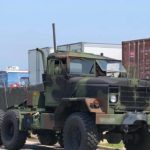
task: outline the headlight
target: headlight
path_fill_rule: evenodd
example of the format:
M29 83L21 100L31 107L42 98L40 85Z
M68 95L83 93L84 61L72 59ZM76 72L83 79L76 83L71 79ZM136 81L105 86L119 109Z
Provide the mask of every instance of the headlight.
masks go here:
M116 103L117 101L117 95L110 95L110 102L112 103Z

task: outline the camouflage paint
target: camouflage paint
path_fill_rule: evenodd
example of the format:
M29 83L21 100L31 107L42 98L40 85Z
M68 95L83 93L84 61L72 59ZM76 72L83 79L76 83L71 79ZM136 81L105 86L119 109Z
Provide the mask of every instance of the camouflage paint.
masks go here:
M40 117L40 128L43 129L54 129L55 126L54 115L53 113L42 113Z
M89 112L95 113L96 119L96 124L120 125L124 123L128 124L131 116L132 124L137 118L139 121L144 120L150 125L150 82L148 81L139 80L124 78L115 78L111 77L101 76L96 77L96 75L90 76L73 76L68 74L68 70L65 70L67 74L63 73L53 74L45 72L44 76L44 86L40 86L30 87L27 89L18 88L20 89L7 89L6 93L5 93L4 88L0 89L0 100L1 104L0 106L2 109L6 109L5 101L6 103L5 95L7 95L8 105L9 107L18 106L22 104L22 108L18 107L20 114L20 124L23 124L20 128L24 129L28 120L29 122L29 129L50 129L55 128L55 112L62 104L65 100L66 104L76 102L84 101L87 107ZM80 58L95 59L110 59L105 57L89 54L70 52L60 52L52 54L48 57L48 60L54 59L66 59L66 62L69 62L70 57ZM118 102L114 104L110 103L109 99L112 92L118 96ZM96 99L100 101L100 107L97 109L91 107L90 104ZM47 69L55 70L52 66L48 64ZM141 114L137 113L132 113L140 110ZM142 114L146 112L147 113L146 117ZM127 114L130 110L131 114ZM69 68L68 63L66 67ZM61 112L63 118L63 112ZM82 103L78 103L79 105ZM140 116L140 118L137 117Z
M55 74L50 75L46 74L46 80L45 84L46 90L46 95L45 106L48 107L58 107L61 103L63 101L73 101L77 100L77 101L81 98L85 99L85 101L90 112L94 111L89 107L89 103L86 101L89 97L89 101L91 99L98 99L102 102L101 103L99 110L100 112L104 114L102 115L105 121L105 117L104 113L109 115L107 116L106 114L106 121L107 121L109 117L113 116L112 119L115 118L114 121L115 120L114 124L118 124L122 123L123 119L124 116L127 111L134 111L138 110L142 111L146 110L149 111L150 105L150 100L149 102L150 97L149 93L150 82L148 81L144 81L135 79L121 78L117 78L101 76L98 77L94 76L67 76L66 78L66 74L53 75ZM69 64L69 59L72 58L80 58L95 59L93 60L100 59L110 59L108 58L94 55L90 54L70 52L60 52L52 54L48 57L48 60L55 59L62 60L60 59L65 59ZM116 88L115 95L116 93L118 97L118 101L115 105L110 104L109 99L109 94L110 96L112 88ZM141 107L140 108L140 103L142 103L144 102L143 106ZM123 95L124 90L125 88L125 95ZM67 63L67 68L70 68L69 67ZM55 67L53 66L46 66L49 67ZM141 91L141 90L138 89L142 89L142 94ZM94 112L97 113L97 110ZM108 120L108 124L110 123ZM132 89L131 91L129 90Z

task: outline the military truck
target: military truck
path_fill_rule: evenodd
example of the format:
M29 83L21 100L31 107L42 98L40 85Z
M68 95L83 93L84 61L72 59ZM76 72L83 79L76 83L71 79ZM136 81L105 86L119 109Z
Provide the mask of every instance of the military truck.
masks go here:
M5 83L0 79L0 145L4 145L7 149L12 150L21 149L25 143L29 133L37 134L40 143L44 145L53 145L58 142L65 150L96 150L98 143L104 139L107 139L108 143L118 143L122 140L124 143L127 150L149 150L150 144L150 135L149 131L150 127L150 81L134 79L129 79L123 66L122 65L121 61L116 60L102 56L85 53L68 51L62 52L57 51L56 46L54 23L53 25L54 45L54 53L51 54L46 58L42 50L38 49L37 50L42 56L44 72L42 76L43 84L26 87L6 87Z
M53 145L58 142L65 150L96 150L98 143L105 138L110 143L119 143L122 139L127 150L145 150L149 149L150 143L149 131L150 123L150 82L148 81L127 78L125 70L120 61L112 59L102 56L85 53L73 52L56 52L45 58L44 53L39 49L36 50L42 54L44 70L43 79L43 84L29 87L21 87L7 88L3 85L0 89L0 128L1 137L0 144L5 146L7 149L14 150L22 148L27 138L29 131L37 135L41 144L48 145Z

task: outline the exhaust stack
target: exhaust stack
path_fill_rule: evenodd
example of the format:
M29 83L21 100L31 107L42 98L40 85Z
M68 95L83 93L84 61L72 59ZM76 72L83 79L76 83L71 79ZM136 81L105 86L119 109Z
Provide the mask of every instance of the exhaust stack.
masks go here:
M55 23L52 24L53 36L53 41L54 51L56 54L57 51L56 40L55 27Z
M42 50L42 49L37 48L36 51L39 51L37 52L41 53L43 65L44 73L46 72L46 65L47 67L46 61L46 57L43 51Z

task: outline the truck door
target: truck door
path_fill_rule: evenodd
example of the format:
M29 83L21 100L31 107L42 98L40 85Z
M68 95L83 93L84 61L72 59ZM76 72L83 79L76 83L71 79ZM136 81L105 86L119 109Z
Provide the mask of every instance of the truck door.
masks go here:
M61 61L63 60L53 59L49 59L47 65L48 63L47 68L47 73L46 78L45 91L46 89L45 98L46 98L45 103L46 106L57 106L60 102L61 98L64 97L65 89L66 85L66 81L64 73L65 73L65 69L64 65L66 65Z

